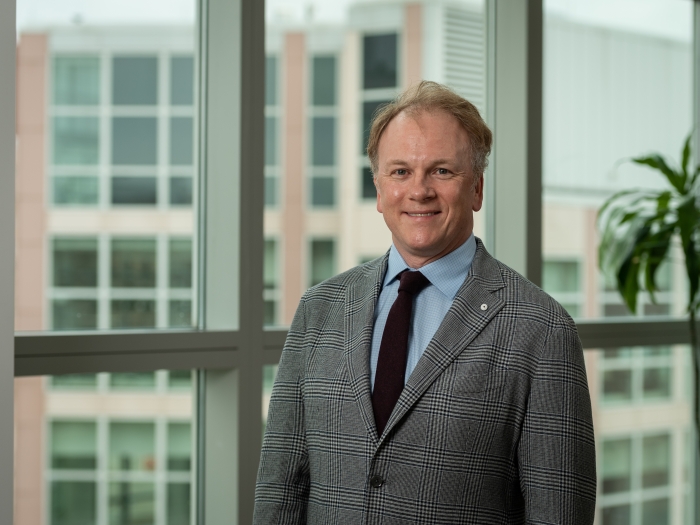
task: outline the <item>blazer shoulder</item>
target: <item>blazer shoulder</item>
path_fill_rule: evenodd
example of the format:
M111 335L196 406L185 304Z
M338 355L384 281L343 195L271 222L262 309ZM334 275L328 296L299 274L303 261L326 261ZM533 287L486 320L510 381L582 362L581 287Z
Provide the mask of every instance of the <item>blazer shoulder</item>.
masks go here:
M550 295L541 288L512 268L490 255L486 250L481 242L479 242L473 268L476 279L483 281L492 288L500 288L500 292L507 303L516 307L530 306L538 309L552 321L558 324L575 327L574 323L567 311Z

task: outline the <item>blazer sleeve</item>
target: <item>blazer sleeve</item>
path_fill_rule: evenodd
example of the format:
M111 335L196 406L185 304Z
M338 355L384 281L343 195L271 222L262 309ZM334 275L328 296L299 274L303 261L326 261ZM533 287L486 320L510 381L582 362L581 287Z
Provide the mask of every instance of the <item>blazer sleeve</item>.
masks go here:
M255 505L253 523L257 525L290 524L306 524L307 506L309 491L309 466L304 419L304 408L301 388L304 372L304 357L303 346L305 331L304 298L302 298L287 336L273 389L269 407L267 425L263 442L255 494Z
M551 331L539 359L531 385L518 451L521 489L525 503L527 523L587 525L594 522L596 487L595 443L593 429L591 406L582 348L573 320L562 316Z

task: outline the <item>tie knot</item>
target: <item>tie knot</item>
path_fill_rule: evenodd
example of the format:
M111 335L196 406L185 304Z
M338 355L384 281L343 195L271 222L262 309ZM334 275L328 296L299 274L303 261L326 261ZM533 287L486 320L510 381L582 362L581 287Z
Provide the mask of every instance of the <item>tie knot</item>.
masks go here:
M431 283L420 271L405 271L401 273L400 278L399 292L405 291L412 295L416 295L426 286Z

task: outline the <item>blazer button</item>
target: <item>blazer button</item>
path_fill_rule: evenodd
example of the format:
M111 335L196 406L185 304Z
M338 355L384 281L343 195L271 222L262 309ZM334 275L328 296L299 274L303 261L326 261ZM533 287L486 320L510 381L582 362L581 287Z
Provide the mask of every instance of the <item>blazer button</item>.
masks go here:
M370 477L370 485L374 488L380 488L384 483L384 479L379 475L376 474Z

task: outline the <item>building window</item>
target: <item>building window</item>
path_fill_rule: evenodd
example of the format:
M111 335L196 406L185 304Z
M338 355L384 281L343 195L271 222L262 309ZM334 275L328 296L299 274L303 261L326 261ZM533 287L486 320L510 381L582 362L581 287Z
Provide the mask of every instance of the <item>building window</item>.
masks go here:
M136 56L113 57L112 65L112 100L114 105L156 105L158 100L158 57Z
M194 139L193 132L193 121L192 117L171 117L170 122L170 165L176 165L191 166L193 163L193 143Z
M61 116L53 118L53 163L57 165L98 165L99 153L99 120L95 117L83 117Z
M600 366L602 394L602 400L607 403L614 403L647 402L657 400L671 400L673 393L672 389L673 381L673 350L668 347L647 347L643 348L624 348L603 350Z
M181 177L179 176L172 176L169 181L169 189L170 205L185 205L189 206L192 204L193 194L193 182L192 177L188 176Z
M314 106L332 106L336 104L336 58L333 56L314 56L312 63L313 74L312 85L312 102Z
M646 435L636 435L628 437L607 438L603 440L600 461L602 468L602 495L599 502L603 524L631 523L632 516L639 515L641 524L670 524L671 470L671 436L667 433Z
M112 164L117 165L155 165L157 161L157 119L153 117L114 117L112 121Z
M311 260L310 285L314 286L336 274L335 247L335 241L331 239L315 239L311 241Z
M84 105L93 106L99 104L100 83L99 58L94 56L58 56L53 59L53 104L58 105Z
M265 239L264 246L264 274L263 272L264 286L263 294L264 302L264 325L269 326L277 324L280 296L280 288L279 253L277 240L273 239Z
M111 286L116 287L156 287L156 241L152 239L113 239L111 245L112 258L111 273Z
M549 259L543 261L542 275L543 289L554 297L568 312L573 317L579 317L582 313L582 306L584 301L583 290L581 279L581 263L576 260L555 260Z
M98 253L97 240L93 238L55 238L53 242L53 287L97 287Z
M188 238L186 239L170 239L169 244L169 286L172 288L191 288L192 284L192 240Z
M279 121L282 109L280 105L279 88L279 59L275 56L266 56L265 102L265 159L264 206L269 207L277 206L279 199L280 156Z
M157 181L156 177L142 176L113 176L111 180L111 201L113 205L155 205L157 202Z
M386 88L393 88L397 87L397 42L398 38L396 33L388 33L390 34L370 35L364 36L363 43L363 85L364 89Z
M97 176L54 176L52 179L52 200L54 205L97 205L99 200L99 182Z
M180 106L192 106L194 98L194 60L192 56L178 56L170 58L170 101L171 105Z

